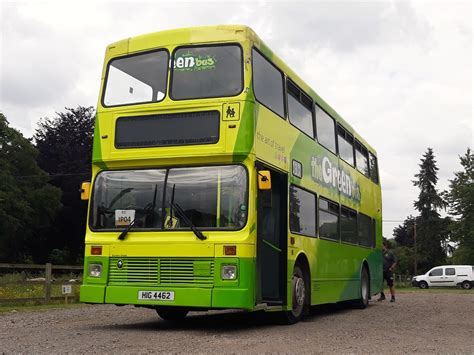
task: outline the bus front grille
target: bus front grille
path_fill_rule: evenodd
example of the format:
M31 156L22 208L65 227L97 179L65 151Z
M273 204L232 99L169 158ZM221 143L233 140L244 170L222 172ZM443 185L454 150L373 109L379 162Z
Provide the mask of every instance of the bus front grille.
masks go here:
M137 257L112 257L110 261L108 285L115 285L171 286L206 287L211 287L214 282L214 260L203 258L159 258Z

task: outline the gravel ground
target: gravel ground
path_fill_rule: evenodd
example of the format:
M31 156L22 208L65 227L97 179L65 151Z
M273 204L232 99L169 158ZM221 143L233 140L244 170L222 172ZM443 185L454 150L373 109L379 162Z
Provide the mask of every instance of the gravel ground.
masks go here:
M130 306L120 307L112 305L88 305L81 307L34 312L9 312L0 314L0 353L83 353L87 352L128 353L168 352L202 353L206 352L227 353L243 352L338 353L458 353L474 354L474 295L473 291L464 293L435 293L415 292L398 294L396 303L372 301L366 310L354 310L345 305L315 307L310 316L300 323L290 326L274 325L268 315L260 313L224 312L191 313L182 324L174 324L161 320L154 311Z

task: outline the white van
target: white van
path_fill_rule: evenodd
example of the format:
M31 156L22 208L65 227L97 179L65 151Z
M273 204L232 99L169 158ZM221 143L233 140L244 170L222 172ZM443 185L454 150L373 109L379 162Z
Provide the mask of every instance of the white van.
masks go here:
M446 265L442 266L438 266L433 268L423 275L414 276L412 280L412 285L415 287L419 287L423 289L430 287L435 287L460 286L465 289L469 289L474 286L474 266L468 265Z

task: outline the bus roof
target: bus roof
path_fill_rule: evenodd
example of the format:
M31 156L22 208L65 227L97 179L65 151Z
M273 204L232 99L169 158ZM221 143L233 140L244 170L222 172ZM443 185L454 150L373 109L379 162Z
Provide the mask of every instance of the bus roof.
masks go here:
M217 42L241 42L250 41L281 70L308 94L339 123L340 123L358 140L375 155L377 155L375 150L357 133L349 123L345 120L281 59L274 51L270 49L250 27L243 25L216 25L214 26L203 26L166 30L137 36L124 39L113 43L107 46L106 55L106 62L112 57L151 49L159 47Z

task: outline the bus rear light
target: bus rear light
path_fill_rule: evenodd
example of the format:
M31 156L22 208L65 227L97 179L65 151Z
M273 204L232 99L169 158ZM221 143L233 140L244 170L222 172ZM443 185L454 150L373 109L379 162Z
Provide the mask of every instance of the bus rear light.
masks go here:
M236 246L234 245L230 246L224 246L224 255L236 255Z
M102 246L91 246L91 255L102 255Z

